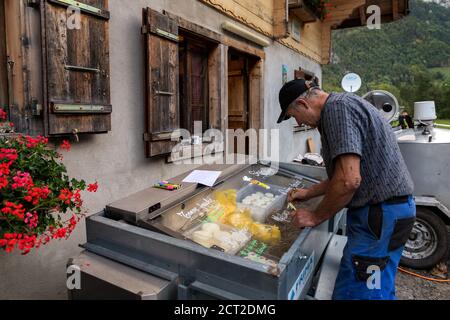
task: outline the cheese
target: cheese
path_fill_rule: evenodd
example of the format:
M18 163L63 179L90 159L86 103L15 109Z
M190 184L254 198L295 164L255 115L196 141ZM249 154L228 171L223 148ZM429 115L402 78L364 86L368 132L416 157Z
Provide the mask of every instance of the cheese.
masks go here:
M203 231L197 231L193 233L192 238L193 241L205 247L209 248L213 246L211 234L207 232Z
M220 231L220 227L217 224L213 223L205 223L204 225L203 223L202 230L205 232L211 235L211 236L215 233Z

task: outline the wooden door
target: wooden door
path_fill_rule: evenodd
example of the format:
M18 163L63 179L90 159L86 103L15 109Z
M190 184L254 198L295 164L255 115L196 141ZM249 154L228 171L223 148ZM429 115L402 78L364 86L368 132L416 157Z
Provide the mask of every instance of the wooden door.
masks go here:
M228 98L229 104L228 108L229 120L229 129L243 129L245 132L248 128L248 85L248 67L247 58L243 56L240 56L234 53L230 53L229 58L228 87Z

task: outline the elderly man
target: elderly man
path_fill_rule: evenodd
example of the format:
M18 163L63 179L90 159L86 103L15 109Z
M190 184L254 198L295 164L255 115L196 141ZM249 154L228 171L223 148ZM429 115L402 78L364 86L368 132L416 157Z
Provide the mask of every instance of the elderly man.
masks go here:
M347 228L348 242L342 259L333 297L334 300L366 299L395 300L395 277L404 247L414 224L416 210L413 196L413 182L401 154L392 129L376 108L363 99L355 95L346 93L341 94L324 92L314 83L299 79L287 83L282 89L279 96L282 111L278 124L293 117L300 125L304 124L318 129L321 134L323 153L329 179L309 189L293 190L289 195L288 200L306 201L315 197L324 196L323 200L314 211L302 209L293 214L293 223L300 228L318 226L335 215L343 209L348 207Z

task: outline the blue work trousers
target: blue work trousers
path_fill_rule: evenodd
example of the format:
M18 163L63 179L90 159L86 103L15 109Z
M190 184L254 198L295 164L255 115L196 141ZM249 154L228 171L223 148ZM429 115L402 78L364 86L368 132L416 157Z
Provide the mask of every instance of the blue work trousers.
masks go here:
M412 230L415 220L416 208L413 196L399 202L391 201L355 209L348 209L347 228L348 242L345 248L338 275L333 296L333 300L395 300L395 283L397 271L404 247Z

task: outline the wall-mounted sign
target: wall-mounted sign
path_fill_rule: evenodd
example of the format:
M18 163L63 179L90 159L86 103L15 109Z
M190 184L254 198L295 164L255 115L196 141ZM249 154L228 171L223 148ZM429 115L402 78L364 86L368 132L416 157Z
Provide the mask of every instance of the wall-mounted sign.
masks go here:
M282 68L282 79L283 85L287 83L288 81L288 67L287 65L283 65Z

